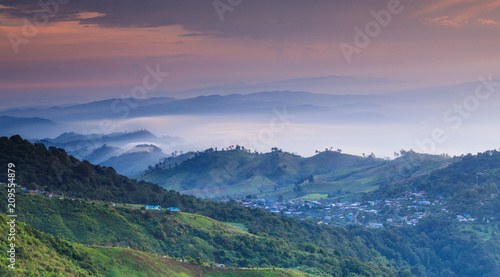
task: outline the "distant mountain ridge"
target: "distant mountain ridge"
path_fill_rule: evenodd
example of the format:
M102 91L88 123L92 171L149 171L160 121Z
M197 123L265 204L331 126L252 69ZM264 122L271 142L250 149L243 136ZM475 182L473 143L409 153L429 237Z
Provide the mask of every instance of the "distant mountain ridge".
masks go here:
M243 82L220 85L206 87L175 92L158 92L154 95L188 98L203 95L218 94L225 95L237 93L240 94L246 94L261 91L307 91L315 93L340 94L377 94L401 90L410 86L410 84L399 80L379 78L360 78L352 76L338 75L329 75L331 76L310 77L282 80L252 84L248 84Z
M243 93L220 93L208 89L206 95L199 96L184 94L184 98L162 97L154 97L146 99L138 99L130 98L105 100L61 107L14 109L1 111L0 115L20 117L39 117L62 122L101 119L105 118L116 119L176 115L244 114L262 114L268 113L274 108L279 108L286 106L291 112L302 113L322 113L349 121L349 114L375 113L387 118L414 120L418 118L428 116L420 109L430 106L439 106L444 108L454 101L461 101L468 95L472 95L479 84L477 81L458 85L400 90L389 93L364 94L347 91L343 94L311 93L300 87L285 89L266 90L263 88ZM354 122L361 122L371 116L353 117ZM374 80L375 83L384 81Z
M40 130L56 128L57 124L53 121L48 119L37 117L17 117L2 115L4 116L0 116L0 134L10 136L20 133L30 133L30 137L34 137L38 135L36 134L40 134Z

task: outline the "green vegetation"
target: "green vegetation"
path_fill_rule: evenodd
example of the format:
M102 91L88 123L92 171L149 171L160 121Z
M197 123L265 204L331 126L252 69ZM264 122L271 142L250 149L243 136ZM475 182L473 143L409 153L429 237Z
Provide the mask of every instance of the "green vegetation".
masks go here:
M14 276L128 276L205 276L229 277L234 276L260 276L265 277L284 276L297 277L306 276L299 272L280 269L267 269L259 270L223 268L217 268L182 262L172 259L130 249L103 247L92 248L68 242L57 237L37 231L30 226L21 222L17 222L15 247L16 253L16 263L14 269L9 268L6 254L9 249L11 243L4 234L8 232L6 223L8 219L4 214L0 214L0 230L1 234L0 239L0 275L5 277Z
M316 172L302 175L292 182L292 189L300 185L306 192L294 193L299 197L316 193L324 196L324 192L306 191L327 188L329 183L349 181L352 185L359 181L358 191L370 190L364 198L379 199L396 196L406 190L425 190L429 195L447 200L449 212L434 211L442 214L423 217L415 227L364 229L357 226L338 227L319 225L311 220L300 220L231 204L204 200L165 190L154 184L130 180L115 173L112 169L99 167L68 157L63 150L47 149L41 145L32 145L18 137L0 138L0 148L5 154L0 157L3 163L15 162L19 183L26 186L65 194L64 200L18 193L19 218L35 228L70 241L92 244L112 244L164 255L189 258L196 262L214 262L240 266L295 268L315 275L349 276L468 276L499 276L500 244L498 213L500 202L497 184L500 179L500 153L493 151L457 158L450 166L434 171L430 170L449 164L449 159L407 152L392 163L377 166L373 157L364 159L359 171L347 168L329 173ZM140 210L138 204L150 204L179 207L184 213L172 213L145 211ZM458 222L455 216L464 214L476 218L475 222ZM270 154L286 159L294 160L296 156L276 151ZM74 270L91 272L92 268L77 263ZM240 150L225 151L235 155L253 155ZM373 178L368 174L385 171L382 179ZM5 191L1 191L0 206L5 207ZM111 206L106 201L136 204ZM105 200L94 204L80 199ZM125 263L118 273L126 272L129 263ZM269 174L266 179L286 177ZM51 166L54 160L60 162L60 166ZM385 182L380 185L375 183L385 178ZM58 264L66 263L63 256ZM323 155L337 155L341 153L328 153ZM387 171L392 165L394 173ZM82 197L71 201L73 196ZM7 179L4 172L2 178Z
M498 184L500 184L500 152L494 150L474 155L469 154L461 157L455 157L454 162L449 166L432 172L428 174L415 179L402 182L397 185L386 184L373 193L370 197L382 197L397 194L402 191L407 190L423 190L433 197L441 197L447 199L449 210L457 215L469 214L474 218L491 221L498 221L499 217L497 216L500 211L500 196Z
M305 158L275 149L271 153L261 154L248 152L238 146L233 150L218 151L211 149L198 153L192 158L188 159L173 167L165 166L161 163L149 169L139 178L158 184L167 189L171 189L192 195L208 198L226 195L240 197L250 194L257 194L262 197L276 197L280 195L288 199L304 198L314 200L325 198L323 194L333 198L343 197L349 199L360 196L364 193L377 189L381 183L394 182L402 179L420 176L430 170L442 167L450 163L450 159L440 156L423 155L410 152L392 161L378 159L371 155L367 157L359 157L329 150L319 153L311 158ZM419 156L418 161L409 164L409 154Z
M90 250L82 246L64 241L57 237L37 231L30 226L16 221L16 230L15 241L9 241L7 236L10 227L7 224L8 218L4 214L0 214L0 276L57 276L57 274L63 274L67 276L92 276L98 273L98 269L94 261L90 255ZM8 268L8 264L12 264L7 259L7 252L10 248L11 243L15 243L15 269Z
M112 207L106 204L91 204L69 199L50 199L43 196L18 193L16 206L20 207L19 220L26 222L40 230L71 241L85 244L119 246L174 257L189 257L206 263L215 262L230 265L235 264L239 267L267 267L300 268L307 272L321 274L330 274L334 276L346 276L350 273L365 275L393 276L393 270L382 264L367 263L340 253L357 254L355 249L363 247L362 243L351 243L346 236L338 232L330 234L311 223L296 232L304 238L294 237L292 228L298 228L299 220L283 218L258 210L251 211L261 215L254 218L259 225L251 224L249 229L253 234L235 227L201 215L184 213L167 213L159 211L146 211L138 209ZM339 242L343 244L335 253L319 247L321 240L312 237L321 233L331 242L327 245L333 246ZM6 206L6 195L3 190L0 194L0 205ZM279 231L277 226L288 228L280 231L281 235L271 233ZM259 230L263 227L270 231ZM376 257L383 259L378 254L372 257ZM225 208L237 208L229 205Z

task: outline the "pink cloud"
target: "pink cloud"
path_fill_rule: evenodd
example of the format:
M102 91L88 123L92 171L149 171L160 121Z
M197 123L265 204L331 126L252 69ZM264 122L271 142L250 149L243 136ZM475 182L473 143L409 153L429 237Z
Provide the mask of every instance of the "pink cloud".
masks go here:
M428 18L425 22L426 24L431 25L439 25L446 26L457 27L461 25L461 24L452 20L447 16L440 16L438 17L432 18Z
M487 26L496 25L500 25L500 23L496 21L489 19L477 19L477 22L483 25L489 25Z

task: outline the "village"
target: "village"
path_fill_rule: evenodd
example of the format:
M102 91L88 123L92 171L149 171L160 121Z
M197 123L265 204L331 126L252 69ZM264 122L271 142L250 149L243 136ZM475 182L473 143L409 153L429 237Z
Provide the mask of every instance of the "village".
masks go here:
M406 191L399 197L373 201L333 203L316 201L293 200L289 201L277 201L257 198L229 199L223 199L218 202L232 203L251 208L258 208L270 212L288 216L292 216L303 220L308 219L314 220L317 224L321 224L337 226L342 226L350 224L355 224L367 228L399 227L404 226L415 226L423 216L434 214L448 214L460 222L472 222L477 220L467 213L456 215L452 215L446 206L446 200L439 196L433 198L429 197L425 191L412 192ZM17 186L17 190L22 192L54 199L65 199L65 196L49 192L37 190L29 190L25 187ZM177 207L172 207L164 208L158 205L146 205L132 205L138 208L145 210L178 212L182 211ZM109 201L108 205L115 206L118 204ZM489 219L484 219L485 223L489 223ZM0 186L7 186L1 182ZM70 199L77 200L75 197ZM91 203L96 201L89 200Z
M408 191L403 193L400 197L381 200L358 202L350 202L334 203L315 201L303 201L299 200L285 201L275 201L263 199L246 199L232 200L224 199L219 202L234 202L245 207L258 208L274 213L278 213L287 216L292 216L303 220L308 219L314 220L319 224L339 226L354 224L367 228L399 227L404 226L415 226L423 216L434 214L449 214L461 222L474 221L475 219L471 215L466 213L462 215L453 216L447 208L445 199L440 196L430 198L425 191L412 192Z

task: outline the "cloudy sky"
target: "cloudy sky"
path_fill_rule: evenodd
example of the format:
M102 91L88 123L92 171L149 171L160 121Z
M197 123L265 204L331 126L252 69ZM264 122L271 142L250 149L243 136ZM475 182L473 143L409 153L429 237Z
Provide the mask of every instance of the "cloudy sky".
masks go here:
M171 74L154 90L175 91L238 82L255 83L298 78L334 75L349 75L359 77L378 77L401 80L420 86L451 84L477 80L478 76L497 72L500 56L500 0L444 0L440 1L422 0L353 0L349 1L305 0L220 0L215 1L187 0L47 0L47 6L41 6L36 0L1 0L0 5L0 92L2 99L13 98L31 100L47 95L55 102L68 102L117 97L141 82L146 73L145 68L159 65L161 70ZM381 23L375 23L374 13L379 14ZM351 51L347 58L340 45Z

